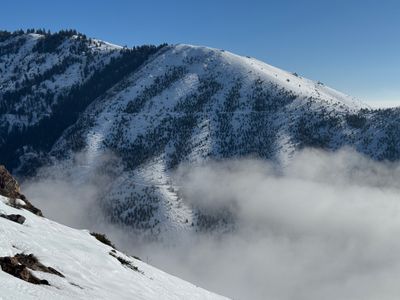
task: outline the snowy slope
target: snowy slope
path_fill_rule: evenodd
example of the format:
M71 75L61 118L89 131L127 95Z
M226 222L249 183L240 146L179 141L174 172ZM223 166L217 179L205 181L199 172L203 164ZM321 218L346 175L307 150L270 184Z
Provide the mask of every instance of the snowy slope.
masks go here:
M74 85L83 83L97 70L110 62L111 58L118 56L120 48L97 40L85 40L79 35L72 35L62 41L55 51L39 51L35 49L39 42L45 40L46 36L42 34L30 33L10 38L0 43L0 53L4 51L0 59L0 95L3 94L2 101L2 112L0 119L2 126L6 126L8 131L25 126L31 126L38 122L44 117L51 114L52 108L57 102L57 96L71 89ZM14 101L8 101L4 94L11 94L15 91L21 91L19 99L8 97ZM24 87L30 88L26 93L22 91Z
M194 208L189 206L179 197L179 188L171 177L171 172L181 163L197 164L212 159L253 156L270 159L284 165L298 149L305 147L317 147L335 150L345 146L351 146L375 158L388 157L384 135L376 135L377 119L383 117L382 112L371 111L367 106L352 98L322 84L279 69L252 58L239 56L222 50L188 45L168 46L154 58L113 88L103 97L92 103L75 126L71 127L55 145L52 152L55 157L63 178L72 172L75 181L89 182L104 162L101 158L110 151L121 159L121 168L101 202L106 215L111 222L166 236L170 233L190 232L214 226ZM79 164L74 157L76 143L81 143Z
M47 33L41 30L33 31L26 31L8 32L0 31L0 155L4 164L11 168L15 169L22 165L25 160L40 157L47 160L46 154L65 129L74 124L81 113L86 109L88 105L129 74L133 72L163 46L146 45L130 48L120 47L95 39L88 38L84 35L72 30L61 31L53 34ZM26 175L30 172L28 167L20 172Z
M123 265L114 257L109 254L112 248L99 242L85 230L77 230L64 226L21 209L16 209L6 205L8 199L0 195L0 214L20 214L26 217L26 222L22 225L0 217L0 256L12 256L18 253L33 254L46 266L50 266L63 274L65 278L35 270L34 274L41 279L47 279L51 286L35 285L24 281L0 271L0 299L8 300L15 299L226 299L165 273L138 260L118 252L114 254L129 261L139 269L136 271Z
M46 86L32 88L39 98L38 105L26 105L26 96L18 97L17 106L8 107L0 118L19 120L11 123L3 122L0 138L0 156L23 176L29 176L42 165L53 167L38 170L42 178L57 177L78 187L96 182L99 174L108 177L107 184L101 187L102 194L96 199L104 214L97 222L108 221L134 230L168 238L169 234L207 230L219 224L220 216L211 218L183 200L178 185L174 180L173 173L181 164L200 164L206 161L246 157L255 157L271 160L283 167L300 148L313 147L334 151L344 147L350 147L376 160L400 160L400 109L374 110L355 99L317 82L277 68L252 58L239 56L224 50L188 45L165 46L141 58L141 64L129 70L116 82L112 81L102 94L92 98L81 111L73 112L68 128L56 132L51 141L40 142L48 128L58 128L60 118L54 118L54 108L58 98L52 96L49 102L40 92L46 90L53 96L70 89L72 82L90 81L90 73L80 78L90 56L90 66L86 68L92 72L97 70L118 71L118 66L110 57L119 56L124 51L120 47L92 39L78 40L90 51L76 52L74 47L66 46L77 42L77 37L68 37L55 51L44 54L31 49L42 37L36 33L10 39L3 43L13 43L15 47L4 47L10 54L3 57L0 63L0 81L11 92L20 78L9 71L8 65L20 65L27 74L36 73L43 74L47 61L72 56L79 61L53 77L58 86L51 84L52 80L42 80ZM46 115L55 119L36 132L37 139L30 140L30 132L22 137L15 131L11 139L5 139L10 126L41 124L40 118ZM138 57L134 56L126 59L123 66ZM19 106L25 107L28 111L18 111ZM34 63L38 58L41 63L40 68ZM7 95L0 89L0 98ZM31 63L28 57L37 57ZM14 156L5 158L11 151ZM1 148L1 140L7 141ZM26 40L18 44L21 37Z

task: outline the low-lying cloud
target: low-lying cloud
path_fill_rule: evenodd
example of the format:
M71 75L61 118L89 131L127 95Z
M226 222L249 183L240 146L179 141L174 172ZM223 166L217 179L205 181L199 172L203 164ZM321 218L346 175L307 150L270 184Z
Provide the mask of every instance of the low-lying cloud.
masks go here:
M372 161L350 150L331 153L314 150L306 150L297 154L287 166L280 168L269 162L257 160L233 160L221 162L210 162L200 166L181 166L175 175L176 182L181 188L184 198L189 204L205 210L215 211L223 207L229 207L237 224L231 232L220 234L207 234L199 233L179 238L173 246L160 243L138 244L130 243L110 226L108 232L124 248L139 254L145 260L185 279L216 292L238 299L399 299L400 295L400 238L400 166L396 163L381 163Z
M112 183L113 179L119 171L118 160L112 153L104 153L97 156L95 161L85 152L80 152L75 154L72 158L61 163L44 167L39 170L36 177L23 182L23 191L30 200L36 205L41 208L45 216L66 225L77 228L81 228L94 229L99 224L104 222L104 217L99 201L104 193L106 193Z

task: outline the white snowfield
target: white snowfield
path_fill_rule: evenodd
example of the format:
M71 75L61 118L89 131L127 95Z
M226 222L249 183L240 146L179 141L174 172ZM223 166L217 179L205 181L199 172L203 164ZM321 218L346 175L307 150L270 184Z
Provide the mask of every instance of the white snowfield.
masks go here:
M116 255L129 261L138 268L138 272L121 264L117 259L109 254L112 248L96 240L88 231L73 229L33 214L22 209L16 209L6 205L8 199L0 195L0 214L20 214L27 218L25 223L21 225L0 217L0 256L12 256L18 253L33 254L46 266L52 267L63 274L65 278L38 271L33 272L38 278L48 280L51 286L31 284L4 272L0 271L0 298L5 300L28 299L137 299L227 299L227 298L214 294L178 278L165 273L138 260L125 255L117 250Z
M277 84L278 86L294 92L299 98L312 97L320 98L320 101L332 104L340 104L345 105L353 109L358 109L367 106L355 98L324 85L323 83L305 78L297 74L283 70L251 57L238 55L230 52L209 47L186 44L179 44L174 46L172 50L166 53L165 56L192 57L202 57L206 62L202 67L203 70L212 69L213 73L218 73L221 81L224 81L227 86L234 76L244 76L249 84L258 78L267 82Z

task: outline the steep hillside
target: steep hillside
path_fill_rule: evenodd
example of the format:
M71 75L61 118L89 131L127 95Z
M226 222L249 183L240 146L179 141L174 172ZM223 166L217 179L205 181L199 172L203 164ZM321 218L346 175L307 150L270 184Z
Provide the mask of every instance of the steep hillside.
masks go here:
M78 230L67 227L30 212L24 200L4 197L5 191L18 190L16 185L9 178L1 175L0 182L7 182L0 189L0 299L7 299L227 299L202 289L150 266L143 262L138 258L128 256L100 241L109 242L100 236L98 240L86 230Z
M376 159L397 159L399 155L399 138L395 133L399 128L396 110L374 111L351 98L323 85L275 68L251 58L241 57L221 50L183 45L170 47L91 105L75 126L68 129L52 150L52 155L62 161L67 157L74 157L74 152L81 151L80 159L76 165L69 159L63 162L62 168L66 169L73 164L76 172L88 179L100 169L104 170L102 155L111 150L121 161L112 163L114 171L121 166L102 201L104 211L112 222L158 233L162 231L187 231L208 229L229 222L229 216L217 213L201 212L182 201L179 190L169 173L181 163L195 164L210 159L221 159L252 156L273 160L280 164L285 163L298 148L315 147L334 150L348 145Z
M97 83L100 88L93 94L89 86L82 82L76 94L72 88L60 109L53 109L46 121L37 121L36 117L29 121L41 124L25 131L8 133L0 150L0 157L22 175L29 175L39 167L52 165L52 169L40 169L39 174L42 178L54 177L67 178L77 185L84 185L98 180L99 174L107 179L101 185L98 201L105 219L113 223L154 234L208 230L231 221L225 212L203 212L183 201L179 186L170 175L181 164L197 164L211 159L216 160L251 156L271 160L283 167L296 151L305 147L315 147L334 151L343 147L351 147L375 160L396 160L400 159L399 109L373 110L352 98L314 81L306 79L295 73L286 72L249 57L242 57L223 50L185 45L129 49L131 56L125 56L122 66L136 58L138 51L143 54L136 64L123 72L115 71L118 65L109 56L121 57L123 50L100 41L86 42L99 53L95 65L102 70L102 75L113 74L112 79L100 84L101 75L94 80L73 76L67 76L81 81ZM90 91L81 106L81 88L85 91ZM36 34L23 34L24 39L38 39ZM9 84L9 90L16 90L14 77ZM14 46L17 54L28 46ZM7 93L2 91L1 102L5 102ZM9 36L3 44L19 38ZM23 96L11 103L24 103ZM74 33L67 41L79 40ZM23 119L15 124L31 124ZM5 57L7 63L14 54ZM29 51L37 56L33 48ZM10 114L2 114L3 119ZM60 89L53 89L57 94Z
M84 35L73 30L63 31L52 34L40 30L36 31L31 30L27 32L20 31L12 33L0 31L0 154L3 162L9 167L15 167L20 164L19 159L25 153L39 155L47 152L67 127L75 123L78 117L94 99L101 95L126 75L132 72L161 47L145 46L128 49L113 45L94 39L89 39Z

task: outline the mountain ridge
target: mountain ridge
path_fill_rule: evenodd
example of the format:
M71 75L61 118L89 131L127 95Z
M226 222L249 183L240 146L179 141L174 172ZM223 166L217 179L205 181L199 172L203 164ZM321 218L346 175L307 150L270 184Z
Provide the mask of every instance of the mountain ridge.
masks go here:
M126 70L118 79L103 87L96 97L89 97L86 105L73 113L75 119L66 118L71 125L55 133L54 143L41 144L41 137L47 133L41 130L32 143L17 132L12 133L15 141L11 152L7 142L0 146L0 153L13 153L13 160L4 163L13 165L20 175L30 177L36 170L39 178L68 178L75 184L86 184L97 180L99 172L108 178L98 198L105 219L112 223L152 235L162 236L168 233L194 232L212 229L229 222L229 216L203 212L185 202L173 177L174 170L183 164L196 165L211 160L238 159L250 156L274 161L281 167L300 149L311 147L334 151L347 146L376 160L396 160L400 159L399 109L374 110L350 97L334 90L321 83L303 78L297 74L284 71L252 58L239 56L224 50L181 44L145 48L121 61L126 63L140 56L134 68ZM67 35L57 47L47 54L31 54L39 57L72 51L67 46L71 37ZM103 74L117 70L115 64L95 64L94 69ZM3 65L19 55L18 44L4 59ZM85 46L100 47L102 42L81 39ZM80 102L79 94L71 93L70 106ZM69 68L84 71L84 63L74 62ZM58 126L58 117L46 125L46 129ZM15 99L15 106L24 101L24 96ZM101 55L97 55L93 62L101 61ZM0 99L4 100L4 92L0 91ZM113 48L109 54L122 50ZM41 38L54 40L51 35Z

